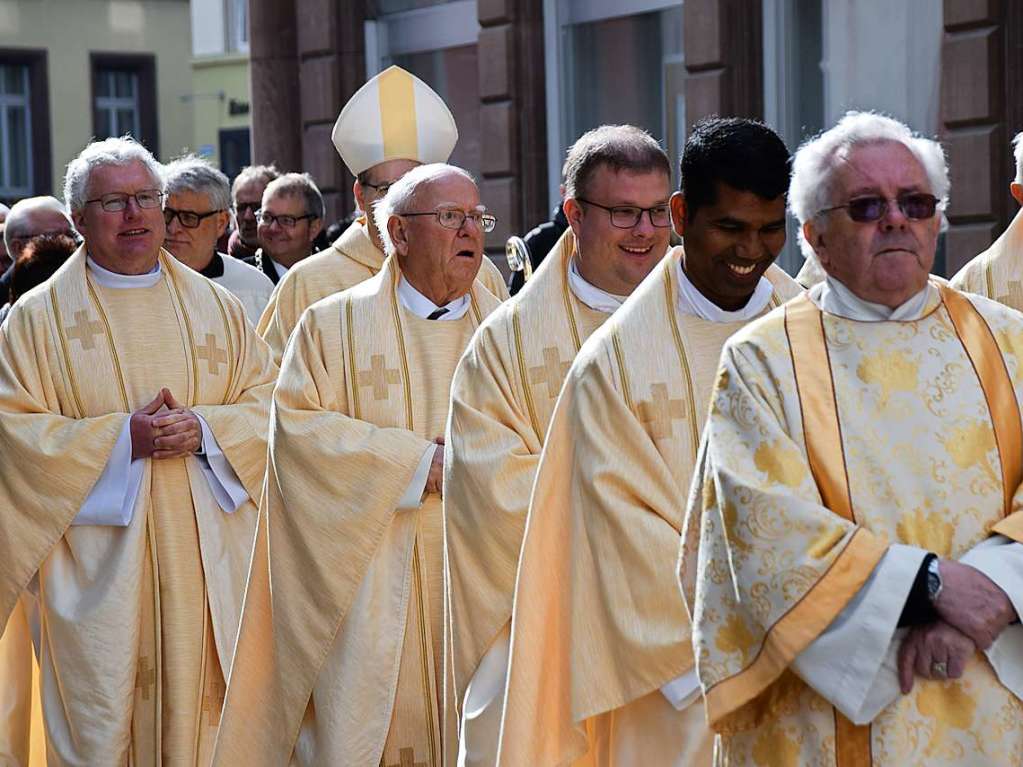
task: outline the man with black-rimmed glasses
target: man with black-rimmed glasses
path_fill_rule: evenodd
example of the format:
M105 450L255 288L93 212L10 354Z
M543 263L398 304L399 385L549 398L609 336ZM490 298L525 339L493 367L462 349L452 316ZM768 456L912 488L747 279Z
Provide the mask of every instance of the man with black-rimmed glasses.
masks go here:
M321 193L310 175L305 173L287 173L270 182L264 191L260 208L256 213L260 249L250 258L242 260L262 271L275 285L291 267L312 254L313 244L323 225L324 206Z
M256 323L273 290L273 282L255 267L216 251L216 245L229 223L231 200L228 178L204 159L194 156L184 156L163 167L167 196L164 206L164 217L166 224L165 248L184 264L227 289L241 300L250 321Z

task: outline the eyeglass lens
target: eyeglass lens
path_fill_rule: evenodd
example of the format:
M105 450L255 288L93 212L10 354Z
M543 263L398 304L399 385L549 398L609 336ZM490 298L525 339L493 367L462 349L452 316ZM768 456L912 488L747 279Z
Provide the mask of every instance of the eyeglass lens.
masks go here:
M879 196L871 196L852 199L847 206L849 216L853 221L862 222L872 222L880 220L887 212L889 203L887 199ZM927 194L909 194L897 197L897 203L902 213L909 219L922 220L930 218L936 213L937 199Z

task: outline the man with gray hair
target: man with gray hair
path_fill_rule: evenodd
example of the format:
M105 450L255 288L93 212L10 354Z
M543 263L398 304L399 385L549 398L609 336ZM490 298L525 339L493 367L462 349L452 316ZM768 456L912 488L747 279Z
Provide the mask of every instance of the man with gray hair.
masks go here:
M942 148L889 117L851 111L831 129L802 145L794 159L789 202L826 276L825 281L737 333L724 346L682 537L681 582L693 624L694 655L710 724L719 734L716 758L727 764L994 765L1014 763L1023 749L1023 722L1017 717L1023 693L1020 609L1023 605L1023 513L1017 511L1023 469L1022 384L1015 373L1023 363L1023 315L986 298L965 294L929 277L950 184Z
M0 272L4 272L12 265L13 261L10 257L3 236L6 219L11 209L6 205L0 202Z
M476 278L483 257L484 236L497 223L480 202L478 188L467 172L449 165L431 164L415 167L394 183L374 213L389 257L380 273L354 287L323 299L305 311L289 342L275 395L266 507L270 540L257 542L257 551L269 553L270 593L266 559L255 561L216 759L222 765L441 763L440 705L441 701L443 439L453 372L474 331L499 302ZM252 728L255 717L274 726Z
M227 228L231 202L228 178L204 159L194 156L185 156L163 166L167 197L164 206L164 216L167 230L163 246L180 261L201 274L226 288L241 300L250 321L255 325L273 290L273 283L256 268L217 251L216 244Z
M273 164L247 166L240 171L233 182L231 192L234 229L229 239L228 252L234 258L243 259L253 257L260 246L256 213L261 206L263 193L267 185L281 174Z
M1023 209L1020 209L1001 236L985 251L968 262L951 280L951 284L958 289L988 297L1017 310L1023 311ZM1019 132L1013 140L1015 174L1009 186L1010 195L1023 207L1023 132Z
M311 176L305 173L287 173L271 181L264 190L260 208L257 212L259 242L261 246L251 258L244 259L245 263L254 266L269 278L275 285L295 264L311 255L314 242L323 227L324 207L322 196Z
M38 583L42 706L48 759L61 764L207 764L211 756L225 680L230 669L257 516L266 449L266 421L276 369L235 296L181 264L160 248L165 236L162 169L147 149L128 137L90 143L67 167L64 195L84 243L50 280L20 297L0 329L0 443L6 464L0 483L0 622L5 625L18 597L30 582Z

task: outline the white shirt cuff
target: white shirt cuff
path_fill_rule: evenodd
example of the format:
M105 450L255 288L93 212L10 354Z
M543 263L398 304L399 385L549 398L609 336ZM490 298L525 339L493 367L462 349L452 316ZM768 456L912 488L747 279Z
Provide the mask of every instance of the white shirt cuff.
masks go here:
M431 466L436 449L441 446L432 443L426 449L423 454L412 478L397 506L397 510L412 510L421 506Z
M195 454L201 470L218 504L225 513L232 513L238 510L250 497L220 447L212 430L202 416L197 416L201 425L202 435L201 452Z
M144 472L143 460L132 460L132 448L129 415L126 419L103 470L71 524L75 526L96 525L125 527L130 523Z
M869 723L885 707L897 698L899 690L896 668L892 662L897 652L898 621L927 550L895 543L888 549L863 586L823 633L796 657L793 664L798 674L820 694L857 725Z
M684 710L700 698L701 689L696 669L694 668L660 687L660 691L672 706L679 711Z
M1019 616L1023 613L1023 545L1000 535L994 535L983 541L964 555L960 562L974 567L983 573L1005 592ZM985 653L1000 682L1018 698L1023 699L1023 624L1015 623L1006 628Z

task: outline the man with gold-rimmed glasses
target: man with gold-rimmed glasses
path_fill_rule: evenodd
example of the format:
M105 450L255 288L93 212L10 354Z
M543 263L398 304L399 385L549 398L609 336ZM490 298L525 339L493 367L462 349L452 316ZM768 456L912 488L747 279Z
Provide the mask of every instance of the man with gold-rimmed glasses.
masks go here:
M201 274L226 288L241 300L251 322L256 323L273 289L273 283L257 269L237 259L217 252L216 244L228 226L231 202L228 178L204 159L187 155L163 166L167 197L164 207L166 230L164 247L180 261Z
M444 101L423 81L399 67L393 66L372 78L359 89L342 109L332 132L333 143L342 160L355 178L353 193L361 215L330 247L306 260L282 279L256 329L270 345L279 363L288 339L304 309L319 299L357 284L380 272L385 258L380 236L373 219L373 208L386 194L391 185L411 169L423 163L447 162L459 137L454 118ZM488 258L484 258L479 277L489 291L502 300L508 296L501 272Z
M162 169L147 149L126 137L91 143L67 168L64 196L84 243L49 281L21 297L0 329L0 443L4 444L5 476L0 485L0 540L7 542L0 564L0 619L5 625L15 600L34 577L38 586L42 704L48 757L59 764L204 764L210 761L225 680L229 673L256 521L266 451L266 420L276 369L235 296L184 266L161 248L165 235Z
M439 763L441 758L442 536L441 502L444 480L443 440L452 374L474 331L499 302L476 278L483 258L484 236L497 223L481 204L477 187L465 170L433 163L414 168L393 184L374 214L388 257L377 276L314 304L302 316L289 343L276 392L265 510L270 542L261 537L256 549L270 556L255 563L216 762L223 765L278 765ZM275 724L252 729L254 715Z

